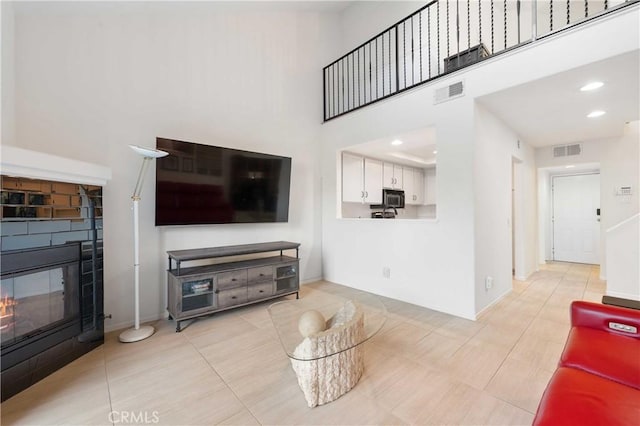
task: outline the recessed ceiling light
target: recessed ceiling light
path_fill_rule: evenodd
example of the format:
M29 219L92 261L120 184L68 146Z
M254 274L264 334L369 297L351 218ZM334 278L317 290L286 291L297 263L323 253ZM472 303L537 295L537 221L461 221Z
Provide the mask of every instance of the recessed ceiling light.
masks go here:
M605 84L604 83L599 81L595 81L587 84L580 88L580 91L590 91L595 90L603 86Z
M600 110L596 110L594 111L593 111L586 116L589 118L594 118L599 117L605 114L607 112Z
M439 151L435 150L434 149L433 154L437 154L438 152Z
M404 143L400 140L396 139L391 142L391 144L396 146L399 145L403 144Z
M576 166L574 165L569 165L565 166L565 168L570 169L568 168L573 168Z

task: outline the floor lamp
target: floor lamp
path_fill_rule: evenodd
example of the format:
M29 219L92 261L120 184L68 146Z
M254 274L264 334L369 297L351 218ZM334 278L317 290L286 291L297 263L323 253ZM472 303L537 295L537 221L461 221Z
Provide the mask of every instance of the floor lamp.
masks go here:
M155 330L152 326L144 326L140 327L139 296L139 204L142 187L146 171L150 162L155 159L163 157L168 155L168 152L131 145L130 146L135 152L143 156L143 162L138 176L136 185L132 196L133 204L134 228L134 292L135 318L134 327L123 332L119 336L120 342L136 342L147 338L153 334Z

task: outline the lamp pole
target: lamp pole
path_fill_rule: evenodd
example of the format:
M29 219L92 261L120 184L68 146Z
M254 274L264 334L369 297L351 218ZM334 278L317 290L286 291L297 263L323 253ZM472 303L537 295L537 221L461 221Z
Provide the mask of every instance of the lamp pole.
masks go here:
M168 153L163 151L139 147L140 146L130 145L131 149L143 156L143 161L132 197L133 205L134 245L134 305L135 310L134 315L134 327L124 331L119 336L119 341L127 343L139 341L147 338L152 335L155 331L153 327L148 325L140 327L139 286L140 286L139 267L139 202L141 198L142 187L146 171L150 162L154 159L166 156Z

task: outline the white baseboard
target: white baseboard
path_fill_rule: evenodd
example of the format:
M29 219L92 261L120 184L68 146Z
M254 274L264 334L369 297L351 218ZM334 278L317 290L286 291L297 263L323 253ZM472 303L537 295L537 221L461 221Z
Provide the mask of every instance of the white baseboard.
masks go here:
M503 299L513 291L514 290L510 289L500 296L495 300L487 306L480 311L480 312L476 313L475 318L472 320L478 320L479 317L488 310Z
M120 330L124 330L128 328L133 327L134 321L126 321L122 322L106 325L105 323L105 333L108 333L114 331ZM140 323L143 324L150 322L157 321L162 319L166 319L168 315L166 311L165 313L160 313L155 316L151 316L140 319Z

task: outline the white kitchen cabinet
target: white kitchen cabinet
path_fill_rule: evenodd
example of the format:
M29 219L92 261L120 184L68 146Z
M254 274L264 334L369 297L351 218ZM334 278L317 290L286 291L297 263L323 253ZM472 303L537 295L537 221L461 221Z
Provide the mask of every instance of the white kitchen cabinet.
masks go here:
M424 205L435 205L437 197L436 172L436 168L432 167L425 170L425 193Z
M412 205L420 205L424 204L424 198L425 176L424 171L421 169L405 167L403 169L403 183L405 194L405 204Z
M383 188L399 189L397 190L403 189L403 166L391 163L386 163L385 161L383 168Z
M382 183L383 167L381 161L363 157L344 152L342 155L342 202L354 202L370 204L380 204L382 201Z

